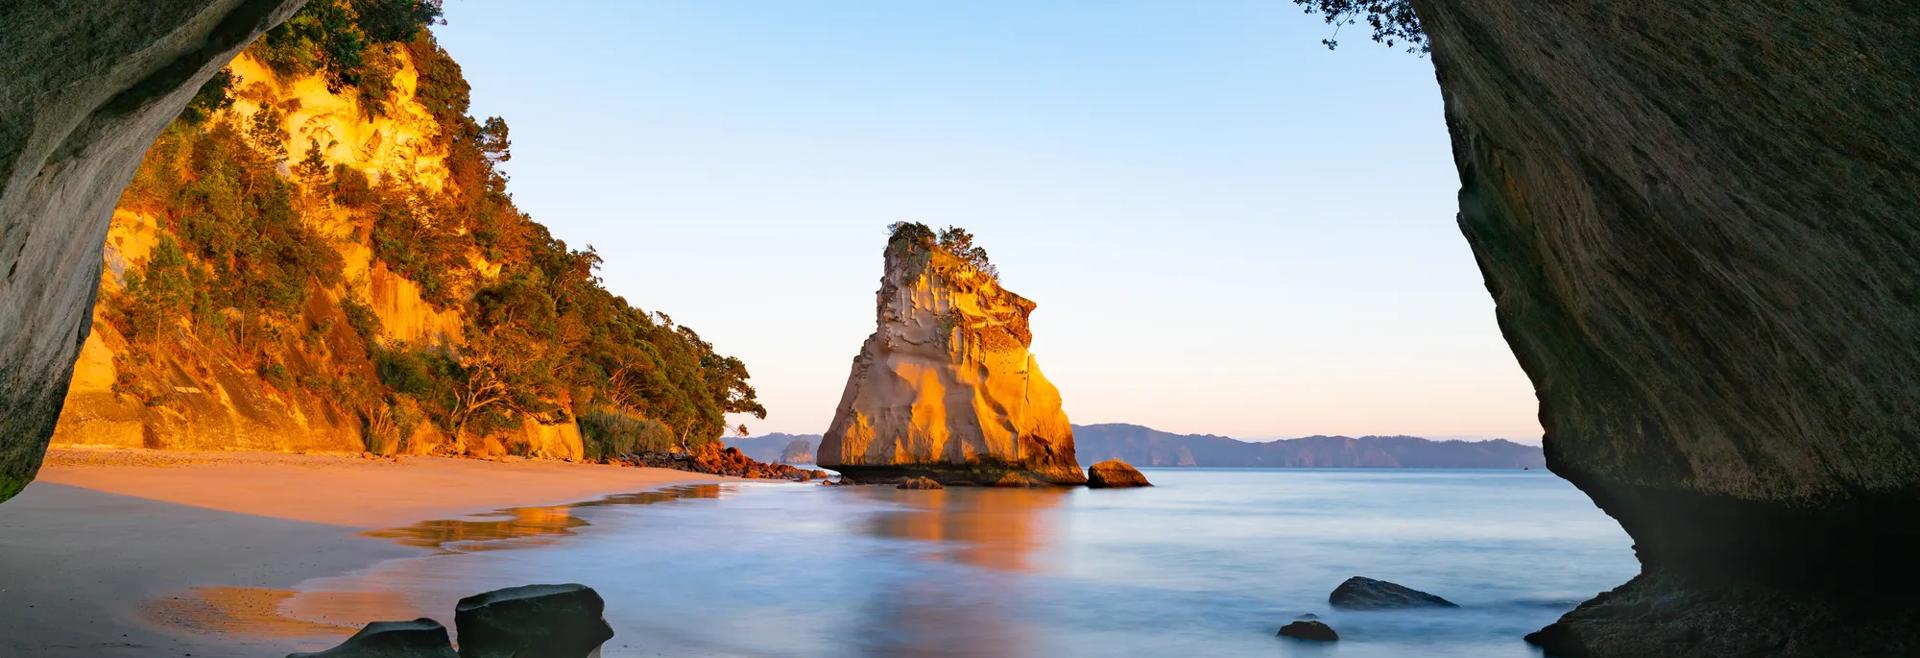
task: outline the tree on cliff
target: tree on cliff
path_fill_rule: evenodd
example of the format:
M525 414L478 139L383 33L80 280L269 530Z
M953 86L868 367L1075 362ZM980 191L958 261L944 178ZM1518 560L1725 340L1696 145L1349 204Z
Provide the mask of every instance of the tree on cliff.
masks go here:
M1410 0L1292 0L1295 4L1304 8L1305 13L1322 15L1327 24L1335 26L1335 34L1321 41L1330 49L1338 47L1338 29L1365 20L1372 31L1371 40L1392 47L1404 42L1409 53L1425 53L1429 51L1428 41Z

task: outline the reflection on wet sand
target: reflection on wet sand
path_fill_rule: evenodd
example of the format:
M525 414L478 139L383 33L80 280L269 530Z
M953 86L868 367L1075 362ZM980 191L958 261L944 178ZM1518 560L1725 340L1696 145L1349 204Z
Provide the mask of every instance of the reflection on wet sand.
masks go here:
M242 587L198 587L148 603L143 616L157 625L184 631L274 637L325 637L329 643L374 619L409 619L432 614L407 594L406 559L377 565L371 572L308 581L295 590ZM573 513L580 508L622 505L641 505L683 499L720 498L723 488L714 483L611 496L575 504L506 509L465 519L430 520L403 527L365 532L364 536L391 539L404 545L433 549L438 556L545 545L590 523Z
M434 549L443 553L473 552L537 546L550 543L559 537L573 534L575 529L591 524L572 513L574 509L615 505L641 505L688 498L718 498L723 488L715 483L671 487L659 490L617 495L591 501L555 506L511 508L466 519L429 520L403 527L365 532L364 536L392 539L404 545Z
M892 588L876 590L867 604L873 632L858 643L861 654L877 656L1033 656L1036 634L1024 612L1026 579L932 568L913 572ZM1053 540L1057 508L1070 493L1060 489L992 489L958 488L929 491L902 491L889 488L861 487L859 494L904 507L879 514L863 528L870 536L926 542L933 550L923 554L923 559L999 572L1036 572L1035 553ZM956 578L992 581L958 586Z
M280 607L297 594L291 590L248 587L211 586L193 588L175 595L149 601L142 609L142 616L154 625L201 633L274 637L304 637L333 636L356 630L358 626L283 615Z

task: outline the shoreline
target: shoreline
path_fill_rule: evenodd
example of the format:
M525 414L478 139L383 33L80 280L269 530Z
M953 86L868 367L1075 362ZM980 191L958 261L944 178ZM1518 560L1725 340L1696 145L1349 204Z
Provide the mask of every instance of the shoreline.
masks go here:
M672 486L742 481L737 479L671 470L537 460L487 460L437 457L369 458L354 454L153 451L60 446L50 450L39 478L0 510L0 629L0 654L42 656L265 656L332 645L372 619L311 622L282 612L304 581L341 575L391 560L433 554L433 549L376 533L437 520L485 517L508 509L570 506L616 495L658 491ZM376 609L402 609L373 602Z

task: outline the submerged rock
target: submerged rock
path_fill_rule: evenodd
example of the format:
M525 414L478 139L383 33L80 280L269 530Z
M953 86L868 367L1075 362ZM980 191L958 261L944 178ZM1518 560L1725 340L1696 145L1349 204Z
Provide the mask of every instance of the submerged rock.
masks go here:
M452 647L445 627L433 619L421 618L411 621L385 621L373 622L337 646L320 652L290 654L287 658L459 658Z
M593 589L579 584L530 585L493 591L461 599L456 608L456 626L460 642L459 655L463 658L522 658L532 656L544 658L585 658L613 636L613 631L602 617L605 602Z
M1316 620L1297 620L1287 624L1278 631L1277 636L1313 641L1337 641L1339 637L1335 630L1326 624Z
M910 477L899 483L896 487L898 489L921 490L931 490L944 489L944 486L938 482L926 477Z
M1136 469L1124 461L1117 459L1111 459L1089 466L1087 473L1087 486L1094 488L1112 488L1151 487L1151 483Z
M1368 610L1425 607L1458 607L1457 605L1441 597L1385 581L1356 576L1348 579L1333 590L1329 597L1329 603L1335 607Z
M898 224L885 249L885 269L877 296L877 326L856 357L835 418L817 448L818 463L861 478L890 479L919 474L946 483L992 484L1013 473L1044 483L1082 484L1085 480L1074 455L1071 429L1057 390L1043 375L1027 347L1033 342L1027 319L1036 304L1001 287L996 275L936 244L932 231L922 224Z

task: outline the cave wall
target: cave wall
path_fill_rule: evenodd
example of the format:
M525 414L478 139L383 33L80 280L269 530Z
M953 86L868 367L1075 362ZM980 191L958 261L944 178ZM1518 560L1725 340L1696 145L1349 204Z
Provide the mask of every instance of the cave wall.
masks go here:
M33 0L0 4L0 153L0 501L6 500L32 480L55 424L78 351L87 336L101 265L100 251L113 206L149 145L208 78L256 36L290 15L304 0Z
M1904 2L1747 0L1706 3L1624 3L1527 0L1414 0L1430 40L1462 184L1458 220L1497 303L1498 324L1537 390L1549 467L1584 490L1631 534L1644 567L1640 580L1568 617L1594 621L1607 603L1656 602L1742 588L1759 597L1858 599L1870 582L1913 579L1917 567L1905 556L1920 531L1920 222L1920 13ZM1663 649L1734 649L1697 630ZM1760 650L1812 649L1787 629ZM1588 650L1610 652L1594 632Z

